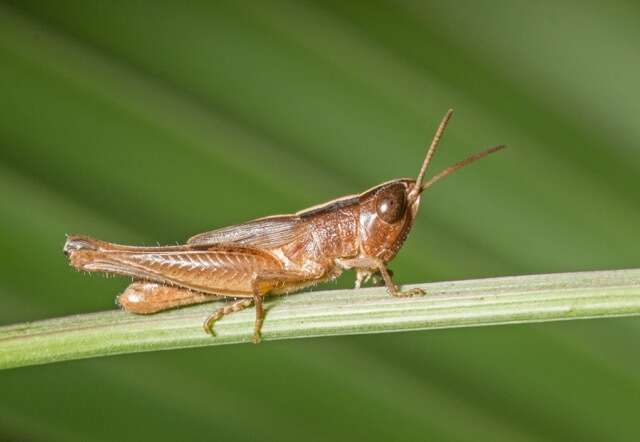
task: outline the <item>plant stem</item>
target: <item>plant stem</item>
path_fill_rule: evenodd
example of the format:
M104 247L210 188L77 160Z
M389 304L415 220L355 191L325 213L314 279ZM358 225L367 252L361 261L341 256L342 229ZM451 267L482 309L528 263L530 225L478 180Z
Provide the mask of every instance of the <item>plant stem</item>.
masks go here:
M266 304L267 314L263 329L263 340L403 331L593 318L640 315L640 269L629 270L539 275L422 284L410 287L423 287L429 294L423 297L397 298L390 297L384 288L321 291L271 298ZM202 322L221 302L186 308L148 316L138 316L120 311L108 311L0 327L0 369L68 360L125 353L249 342L253 331L254 311L250 309L230 315L215 324L216 338L205 334L202 329Z

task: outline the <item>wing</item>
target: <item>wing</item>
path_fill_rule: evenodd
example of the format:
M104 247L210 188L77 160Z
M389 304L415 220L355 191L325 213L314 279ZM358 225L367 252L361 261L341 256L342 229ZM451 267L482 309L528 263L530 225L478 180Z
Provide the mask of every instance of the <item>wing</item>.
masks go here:
M290 243L304 235L306 232L306 223L295 215L284 215L257 219L245 223L222 228L199 234L192 237L186 243L192 246L205 246L224 243L238 244L263 249L270 249L277 248Z

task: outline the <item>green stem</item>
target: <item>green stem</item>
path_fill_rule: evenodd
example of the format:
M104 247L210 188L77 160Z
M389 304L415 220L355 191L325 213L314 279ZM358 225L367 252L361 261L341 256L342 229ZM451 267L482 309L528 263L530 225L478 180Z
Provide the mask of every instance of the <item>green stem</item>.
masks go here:
M270 299L266 305L267 315L263 329L263 340L402 331L604 317L640 315L640 269L629 270L524 276L425 284L416 285L428 291L427 297L393 298L382 288L309 292ZM59 361L136 352L249 342L252 334L254 314L251 309L229 315L215 324L216 337L207 336L202 329L202 322L220 303L180 309L150 316L138 316L119 311L80 315L0 327L0 369Z

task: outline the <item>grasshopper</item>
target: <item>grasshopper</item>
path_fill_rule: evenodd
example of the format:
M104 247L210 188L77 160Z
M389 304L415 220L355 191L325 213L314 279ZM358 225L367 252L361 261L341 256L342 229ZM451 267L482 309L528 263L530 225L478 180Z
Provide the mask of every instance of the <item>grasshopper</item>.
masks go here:
M195 235L184 244L175 246L139 247L113 244L83 236L69 235L63 248L72 266L79 270L131 276L134 280L116 300L125 311L141 314L149 314L178 307L228 298L229 302L213 312L203 323L204 331L213 335L214 323L226 315L255 305L255 318L253 342L258 343L264 318L263 298L268 295L288 294L337 277L345 270L356 269L356 289L372 277L382 278L389 295L401 297L425 294L421 289L402 291L395 285L387 265L395 256L404 242L418 213L422 192L441 179L468 164L505 147L500 145L471 156L424 181L425 174L452 113L450 109L439 124L416 179L402 178L382 183L359 194L349 195L291 214L265 217Z

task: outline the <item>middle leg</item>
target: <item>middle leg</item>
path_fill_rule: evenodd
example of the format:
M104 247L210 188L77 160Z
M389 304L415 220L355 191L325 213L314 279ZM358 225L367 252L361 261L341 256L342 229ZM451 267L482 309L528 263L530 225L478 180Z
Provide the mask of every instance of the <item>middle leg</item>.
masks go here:
M261 329L264 322L265 313L263 303L264 299L269 293L278 292L282 293L292 291L301 286L322 280L324 273L310 273L286 270L273 271L254 274L251 285L253 293L252 297L247 297L231 302L216 310L213 314L209 316L203 325L205 332L214 335L213 326L215 322L228 314L242 310L254 304L256 313L254 325L254 331L252 341L258 344L261 340Z
M326 278L326 272L319 269L317 272L302 272L298 271L284 270L265 272L255 275L252 283L253 291L253 300L256 306L256 318L254 328L253 342L257 344L261 341L261 331L264 320L263 298L270 293L288 293L300 289L305 286L319 282Z
M203 324L203 328L205 332L214 336L215 336L213 329L214 323L218 320L227 315L234 312L240 311L250 306L254 302L254 298L244 298L230 302L219 308L207 318Z

